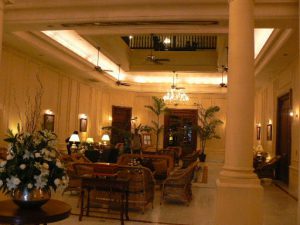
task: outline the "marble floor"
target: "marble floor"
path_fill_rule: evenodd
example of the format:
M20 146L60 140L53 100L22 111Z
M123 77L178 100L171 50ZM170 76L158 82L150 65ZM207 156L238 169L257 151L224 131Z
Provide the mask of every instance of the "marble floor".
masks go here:
M143 215L140 211L129 211L130 221L125 221L125 225L137 225L142 224L146 225L150 224L177 225L214 225L216 192L216 186L215 182L220 170L222 167L222 163L212 162L207 162L208 170L208 179L207 183L193 183L193 199L189 206L178 203L165 203L160 205L159 201L160 191L157 187L155 198L154 208L152 209L151 205L148 205ZM297 201L281 189L274 184L269 182L264 185L264 225L297 225ZM80 223L78 220L79 209L77 207L77 195L66 193L62 196L61 193L53 193L52 198L63 200L72 205L72 215L67 219L61 222L53 223L53 225L72 225L76 224L89 225L103 224L108 225L116 225L121 223L118 219L119 214L112 215L100 213L93 214L89 217L84 217ZM117 219L106 218L108 217L114 217Z
M208 180L206 184L200 183L193 183L193 199L190 205L188 206L178 203L165 203L161 206L159 203L160 190L156 190L156 197L153 210L149 204L144 214L138 211L129 211L130 221L125 222L126 225L152 224L177 225L214 225L215 209L216 187L215 182L222 167L222 163L212 162L208 162ZM264 225L297 225L297 201L279 188L271 182L264 184ZM58 192L54 197L68 202L73 206L72 214L68 219L58 223L52 223L56 225L64 225L79 224L88 225L105 224L110 225L121 224L117 219L110 219L104 217L111 217L111 215L97 213L90 217L84 217L80 223L78 220L78 216L77 199L76 195L65 194L62 198ZM118 214L113 215L118 219Z

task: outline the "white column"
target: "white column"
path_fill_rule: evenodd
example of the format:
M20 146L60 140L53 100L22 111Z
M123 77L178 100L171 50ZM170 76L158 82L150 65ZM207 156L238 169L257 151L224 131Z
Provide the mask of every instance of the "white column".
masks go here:
M262 208L263 190L257 177L253 172L252 164L253 158L253 135L254 113L254 15L254 0L229 0L229 72L228 93L227 98L228 100L226 129L225 164L220 174L220 177L217 182L217 202L216 225L260 225L263 223L262 216L263 212Z
M4 0L0 0L0 67L1 65L2 48L3 34L3 18L4 4Z

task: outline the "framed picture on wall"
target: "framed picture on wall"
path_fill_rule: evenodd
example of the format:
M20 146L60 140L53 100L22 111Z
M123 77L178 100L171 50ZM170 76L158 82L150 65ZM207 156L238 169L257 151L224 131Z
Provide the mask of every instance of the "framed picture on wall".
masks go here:
M87 132L87 118L80 118L80 127L79 128L80 132Z
M267 127L267 141L271 141L272 139L272 124L268 124Z
M54 122L55 116L53 115L48 114L44 114L44 129L54 132Z
M257 140L261 140L261 128L262 127L258 126L256 128L256 134L257 136L256 135Z

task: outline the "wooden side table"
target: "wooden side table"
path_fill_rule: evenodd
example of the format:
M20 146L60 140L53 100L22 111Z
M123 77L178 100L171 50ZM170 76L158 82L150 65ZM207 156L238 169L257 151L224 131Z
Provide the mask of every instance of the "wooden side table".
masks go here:
M19 225L34 224L36 225L41 224L45 225L48 223L56 222L67 218L70 214L71 210L71 206L63 202L58 200L54 200L50 199L49 201L40 208L21 208L18 206L11 200L0 201L0 223L13 224Z
M81 221L85 210L86 212L86 216L90 215L89 214L91 197L90 199L90 191L93 190L104 192L108 193L110 197L106 199L103 198L102 201L104 203L118 202L120 207L120 217L121 225L124 225L124 216L129 221L128 210L128 195L129 183L129 179L119 179L112 176L110 176L105 178L101 177L81 177L81 203L80 210L79 221ZM88 206L84 207L85 191L87 191L87 205ZM111 199L111 195L115 194L118 193L119 195L118 199Z

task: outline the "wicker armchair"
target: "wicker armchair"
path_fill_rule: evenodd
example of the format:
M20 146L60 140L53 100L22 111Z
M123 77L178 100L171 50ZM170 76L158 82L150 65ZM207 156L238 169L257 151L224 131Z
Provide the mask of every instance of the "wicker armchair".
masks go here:
M69 183L67 188L63 191L63 195L66 192L70 192L72 193L73 191L78 192L80 191L80 188L81 184L80 179L78 176L78 175L74 169L74 165L80 163L88 163L90 162L84 155L80 154L74 154L70 155L62 154L60 156L60 160L62 161L65 166L69 179Z
M182 163L182 168L186 168L191 164L197 161L200 151L198 150L196 151L194 151L194 152L187 155L182 158L183 164Z
M145 167L140 166L136 167L130 166L119 166L118 169L118 178L129 178L130 182L129 183L129 194L128 196L129 208L137 208L141 209L144 214L145 208L150 202L152 205L152 209L153 207L154 196L155 190L155 181L153 176L151 170Z
M192 189L191 189L194 172L197 162L193 162L193 163L188 166L188 167L184 169L180 169L176 171L167 178L163 184L161 195L161 203L165 200L174 200L185 201L188 205L192 198Z

